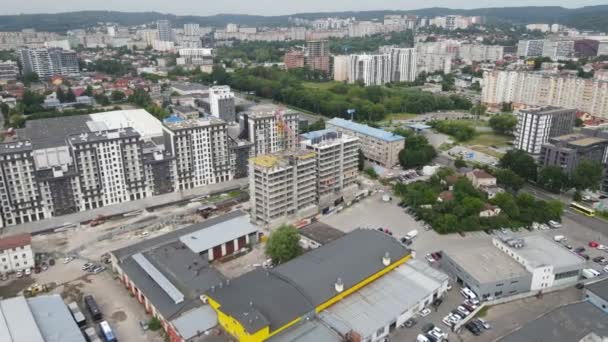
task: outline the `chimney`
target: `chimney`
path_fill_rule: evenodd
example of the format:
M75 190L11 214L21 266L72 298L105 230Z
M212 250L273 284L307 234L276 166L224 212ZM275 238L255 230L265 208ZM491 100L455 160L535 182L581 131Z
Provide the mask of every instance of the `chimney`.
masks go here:
M335 283L335 288L336 292L340 293L343 292L344 288L344 284L341 278L337 278L336 282Z
M386 266L389 266L391 262L391 260L389 252L386 252L383 257L382 259L382 263Z

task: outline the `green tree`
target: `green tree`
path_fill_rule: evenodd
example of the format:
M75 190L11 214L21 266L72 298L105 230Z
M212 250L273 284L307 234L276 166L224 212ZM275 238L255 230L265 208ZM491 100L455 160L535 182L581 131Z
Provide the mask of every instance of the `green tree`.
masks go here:
M363 151L360 149L358 149L358 169L359 171L363 171L365 167L365 157Z
M130 102L140 107L144 107L144 108L150 105L151 105L151 99L149 94L144 90L140 88L137 88L129 98L129 102Z
M588 160L582 160L579 164L574 170L572 174L572 184L577 190L581 191L589 189L590 190L595 190L599 189L603 173L601 164L600 163Z
M498 114L491 117L489 121L489 125L495 132L499 134L507 135L511 135L516 126L518 121L514 115L510 114Z
M487 108L486 106L480 103L477 103L471 110L471 114L475 115L477 117L483 116L486 114Z
M415 135L408 138L404 148L399 153L399 159L400 165L404 168L410 168L424 166L434 159L437 155L437 153L433 147L429 144L427 139L422 135Z
M498 184L513 192L517 192L524 186L525 180L514 172L508 169L500 169L495 172L496 179Z
M102 106L106 106L110 105L110 100L106 95L102 94L98 94L94 95L95 100L98 104Z
M521 150L515 149L510 150L500 159L499 163L499 167L508 169L514 172L525 179L530 180L536 180L537 176L537 167L536 163L532 157L525 152Z
M473 138L476 134L476 130L467 123L453 120L445 120L443 121L433 121L429 124L438 131L442 133L447 134L453 137L458 141L464 142L469 140Z
M364 173L368 175L371 179L377 179L378 177L378 175L374 168L370 166L371 167L368 167L364 168Z
M460 202L454 209L454 214L459 217L462 218L474 215L478 215L484 206L484 202L480 199L476 197L464 197Z
M266 247L266 254L272 259L275 264L282 264L296 257L302 253L302 249L299 243L300 238L296 228L290 225L282 225L269 235Z
M23 75L23 82L27 85L31 84L29 83L34 83L39 81L39 76L38 74L34 72L30 72Z
M83 95L91 97L94 95L92 86L88 85L87 86L84 92L83 91Z
M564 172L562 168L557 166L548 166L541 169L538 175L538 184L542 187L552 192L557 193L567 190L569 183L569 179L568 175Z
M112 90L111 97L110 95L112 101L117 102L117 101L121 101L126 97L124 93L123 92L118 90L114 90L113 92Z
M13 128L21 128L24 126L25 120L25 116L21 114L14 114L9 117L9 121L8 125Z
M162 327L161 323L159 319L155 317L153 317L149 320L148 324L148 328L152 331L157 331L161 329Z
M578 118L576 118L575 121L575 126L578 127L582 127L584 125L584 121L582 119Z
M512 102L503 102L501 105L501 111L505 113L511 113L513 111L513 107Z
M454 162L454 166L457 168L467 167L467 164L463 159L462 157L458 157Z
M519 208L513 196L509 193L505 192L502 192L495 195L495 196L491 201L491 203L496 205L507 215L512 219L517 219L520 214Z
M56 92L55 91L57 99L62 103L66 102L66 95L62 88L61 87L57 87Z

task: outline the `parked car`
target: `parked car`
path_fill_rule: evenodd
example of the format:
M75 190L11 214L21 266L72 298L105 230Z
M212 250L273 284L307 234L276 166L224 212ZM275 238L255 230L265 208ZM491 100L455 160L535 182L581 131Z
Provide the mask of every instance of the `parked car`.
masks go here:
M551 220L548 222L551 227L551 228L556 229L561 227L562 226L559 222L552 220Z
M475 320L478 321L479 321L486 330L492 329L491 328L491 326L489 322L482 318L479 318Z
M581 253L585 251L585 248L583 247L578 247L574 249L574 252L577 253Z
M16 276L17 278L21 278L23 277L23 273L21 271L17 271L19 272L16 272Z
M465 308L465 307L461 305L462 306L458 306L456 310L458 310L458 312L462 313L465 317L469 315L470 313L470 311Z
M98 266L93 269L93 273L96 274L100 273L106 270L106 267L104 266Z
M595 241L590 241L588 244L589 247L593 248L597 248L599 245L599 243Z
M426 255L425 259L430 263L434 263L436 261L430 253Z
M478 336L481 334L481 330L474 324L471 322L470 322L465 325L465 328L470 331L473 335Z
M476 306L471 305L465 302L461 305L470 312L474 311L476 307Z
M146 321L142 320L140 320L139 323L140 326L143 331L147 331L149 328L148 323Z
M27 268L29 269L25 269L24 271L24 275L26 276L30 276L31 274L31 269Z
M590 259L589 255L588 255L584 253L579 253L577 254L586 260L589 260Z
M427 333L429 335L435 338L436 340L441 341L442 341L448 338L448 334L444 332L438 327L435 327Z
M84 271L90 270L89 269L94 267L94 264L93 264L89 262L88 262L84 264L81 269Z
M592 260L597 263L600 264L604 264L608 261L607 260L606 258L602 256L599 256L592 259Z
M608 273L608 266L605 266L603 269L604 272Z
M443 301L441 298L437 298L432 304L435 308L439 307L441 305Z

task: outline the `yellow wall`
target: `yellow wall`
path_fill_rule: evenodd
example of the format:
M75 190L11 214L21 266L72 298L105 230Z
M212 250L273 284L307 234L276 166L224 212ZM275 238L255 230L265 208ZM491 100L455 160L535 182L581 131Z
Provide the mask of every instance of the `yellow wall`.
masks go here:
M271 332L269 326L267 326L252 334L248 333L245 328L241 325L239 321L221 311L221 305L211 298L208 298L209 304L216 312L218 316L218 321L223 328L230 334L236 338L241 342L261 342L275 335L297 323L301 320L300 316L285 325ZM332 298L318 306L315 310L318 313L322 311L377 279L401 265L411 258L411 255L408 255L388 266L380 271Z

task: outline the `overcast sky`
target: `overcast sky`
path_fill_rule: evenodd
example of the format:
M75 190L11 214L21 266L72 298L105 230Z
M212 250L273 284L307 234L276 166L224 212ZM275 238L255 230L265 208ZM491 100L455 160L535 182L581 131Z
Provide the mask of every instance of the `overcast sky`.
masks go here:
M608 4L608 0L515 0L426 0L422 1L402 0L218 0L93 0L27 0L15 1L5 0L1 7L0 14L37 13L51 13L84 10L150 11L182 15L186 14L197 15L211 15L221 13L271 15L291 14L301 12L381 10L386 9L405 10L432 7L465 8L518 6L550 6L579 7L593 5Z

